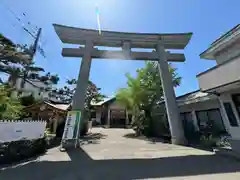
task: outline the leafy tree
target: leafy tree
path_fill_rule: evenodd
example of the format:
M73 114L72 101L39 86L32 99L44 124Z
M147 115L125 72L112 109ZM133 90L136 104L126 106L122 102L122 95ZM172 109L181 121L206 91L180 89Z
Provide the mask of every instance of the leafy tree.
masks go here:
M38 101L32 96L34 95L30 95L28 96L24 96L19 98L20 100L21 105L25 106L29 106L36 103Z
M0 35L0 62L4 64L15 63L29 63L31 60L31 54L28 54L29 51L27 51L27 47L25 44L24 46L13 43L12 41L1 34Z
M83 116L85 121L82 121L81 122L81 129L80 134L83 135L87 132L87 120L89 119L91 112L91 107L92 109L91 102L98 102L102 100L105 96L100 93L100 88L96 88L98 87L93 83L94 82L88 81L88 85L87 87L85 101L84 106L85 110L82 115ZM76 79L71 79L66 81L67 84L63 87L62 88L53 90L51 95L56 98L60 100L65 103L71 103L76 89L76 85L77 83Z
M32 62L33 53L32 49L26 45L19 45L14 43L9 39L0 34L0 72L2 72L6 73L10 75L9 80L12 86L15 86L17 78L22 77L24 81L23 80L22 87L24 84L26 79L30 72L36 72L44 71L43 68L35 66L33 60Z
M144 130L148 135L151 129L152 119L151 112L154 106L158 104L163 99L163 91L160 76L158 70L157 63L151 62L146 62L145 67L137 70L137 76L138 77L134 78L128 74L126 74L128 87L119 90L116 95L118 101L127 107L126 108L132 111L133 118L132 122L134 127L137 128L137 131ZM173 68L170 63L169 69L172 74L173 80L173 84L175 87L180 85L181 79L178 75L175 68Z
M76 83L77 83L76 79L71 79L66 81L67 84L62 88L58 89L54 89L52 92L52 96L57 98L63 102L66 103L71 103L72 101L72 99L76 89ZM100 89L101 88L97 88L97 87L94 83L89 80L86 92L85 105L85 109L88 110L90 109L91 103L92 102L98 102L102 100L105 96L99 93Z
M32 78L34 74L37 80L39 78L39 74L40 72L44 72L44 69L40 67L35 66L35 63L32 61L31 63L23 64L23 66L21 70L21 72L18 77L22 77L21 88L25 88L24 87L26 80L26 79L30 79L31 76Z
M47 84L57 84L59 80L59 79L58 75L52 75L49 73L43 76L38 73L44 72L44 68L36 66L33 60L34 52L33 46L31 44L30 46L24 45L19 45L14 43L9 39L0 34L0 72L5 72L3 73L9 74L9 81L10 85L14 87L16 83L16 80L20 77L22 78L21 87L23 88L26 81L26 80L37 79Z
M46 84L56 84L54 85L58 84L58 83L60 79L58 75L57 74L53 75L49 72L45 74L46 75L40 76L38 75L36 79L38 79Z
M117 101L121 103L119 104L121 104L126 107L126 116L128 123L129 121L129 111L131 111L133 106L133 99L128 97L132 97L132 93L131 95L132 92L130 90L132 89L128 88L130 89L125 88L121 88L121 90L120 88L116 96Z
M25 53L23 48L22 47L22 46L14 44L12 41L0 34L0 72L5 72L3 73L11 74L15 75L21 72L21 66L24 64L30 63L31 61L31 57L30 55ZM17 79L13 77L12 80Z
M10 97L9 98L9 93L10 93L12 89L9 87L5 85L1 85L0 88L0 119L15 120L19 119L22 115L23 113L22 109L23 107L18 99L14 99Z

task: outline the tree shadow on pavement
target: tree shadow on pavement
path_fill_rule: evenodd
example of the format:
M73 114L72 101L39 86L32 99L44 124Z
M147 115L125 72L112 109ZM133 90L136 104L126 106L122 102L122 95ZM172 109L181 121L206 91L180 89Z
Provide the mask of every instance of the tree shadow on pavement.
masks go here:
M67 152L71 160L69 161L57 161L57 159L53 161L32 162L12 169L8 169L0 172L0 179L23 180L43 180L41 179L50 180L61 180L65 179L76 180L97 180L101 179L108 180L127 180L138 179L159 178L168 177L189 176L211 174L223 173L240 172L240 163L236 161L214 155L196 155L173 157L167 157L152 159L111 159L93 160L82 148L74 150L71 150Z
M170 143L171 141L171 139L167 137L163 138L152 137L148 137L141 135L142 136L138 136L134 133L127 133L129 134L125 134L123 137L127 138L136 139L148 141L149 143L154 144L158 142L165 143Z
M98 144L101 139L106 139L107 135L100 133L90 133L80 138L80 143L81 145L86 144Z
M161 142L159 143L164 143L171 144L171 137L169 136L163 136L162 138L158 137L147 137L142 135L137 137L135 133L129 133L124 135L123 136L123 137L133 139L144 140L151 144L155 144ZM197 149L206 151L213 152L213 147L208 147L204 146L199 143L194 143L196 144L188 144L185 146L190 147Z

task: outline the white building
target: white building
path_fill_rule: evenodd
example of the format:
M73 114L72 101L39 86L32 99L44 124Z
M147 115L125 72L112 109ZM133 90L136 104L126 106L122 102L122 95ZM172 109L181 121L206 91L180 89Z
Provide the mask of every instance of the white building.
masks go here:
M202 92L205 92L215 94L218 96L219 101L222 111L222 117L224 121L225 126L227 130L231 135L233 140L240 140L240 25L238 25L211 44L209 48L200 55L200 57L205 59L212 60L216 61L217 65L214 67L206 71L201 73L197 76L199 83L200 88Z
M21 84L23 80L22 78L18 78L15 85L16 91L12 93L12 96L15 97L19 97L32 95L36 100L47 99L55 100L55 98L51 97L50 98L50 94L52 87L52 85L50 84L46 84L43 82L42 82L39 80L31 79L33 80L25 80L24 86L22 89Z
M207 127L208 122L211 122L215 131L219 134L226 132L232 137L231 143L238 146L240 151L240 78L240 25L238 25L211 44L209 48L200 55L201 58L216 61L217 65L198 75L197 74L200 90L177 97L177 101L180 113L181 119L183 123L187 122L191 122L197 131L202 130ZM164 106L164 101L153 112L157 119L162 119L166 121L166 112ZM156 122L155 126L157 132L160 126Z

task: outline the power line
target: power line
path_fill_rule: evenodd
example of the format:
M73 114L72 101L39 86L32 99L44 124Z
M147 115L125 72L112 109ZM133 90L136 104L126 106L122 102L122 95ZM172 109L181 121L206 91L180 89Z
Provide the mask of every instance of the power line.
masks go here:
M1 1L2 3L2 5L4 5L8 11L12 14L16 21L21 25L22 29L26 32L31 36L34 38L36 38L36 34L35 36L34 33L29 30L29 29L25 27L24 23L23 23L21 18L3 1ZM32 25L29 20L28 22L27 20L27 24L30 25ZM24 13L22 13L25 18L26 16L26 14Z
M13 16L18 23L20 23L22 29L31 36L34 40L34 50L36 53L37 49L43 57L46 58L46 56L44 50L41 46L42 45L35 44L36 42L39 43L41 31L42 29L37 27L37 26L32 24L31 22L26 19L26 13L24 11L22 14L24 18L25 18L27 22L27 26L28 25L30 26L32 30L28 30L30 29L26 27L22 21L23 21L21 17L16 14L4 1L1 1L2 3Z

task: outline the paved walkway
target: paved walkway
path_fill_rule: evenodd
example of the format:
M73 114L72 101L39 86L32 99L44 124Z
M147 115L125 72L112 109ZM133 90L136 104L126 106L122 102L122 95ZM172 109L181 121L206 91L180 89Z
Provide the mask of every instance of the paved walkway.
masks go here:
M217 156L210 152L158 142L154 142L143 139L136 138L131 135L132 130L122 129L110 129L94 128L91 135L82 141L82 149L74 150L67 152L61 152L56 148L50 150L44 155L30 162L0 170L0 180L43 180L41 179L50 180L121 180L146 179L180 180L198 180L202 179L221 180L236 180L240 179L240 162L233 159Z

